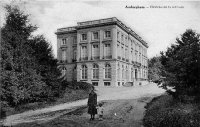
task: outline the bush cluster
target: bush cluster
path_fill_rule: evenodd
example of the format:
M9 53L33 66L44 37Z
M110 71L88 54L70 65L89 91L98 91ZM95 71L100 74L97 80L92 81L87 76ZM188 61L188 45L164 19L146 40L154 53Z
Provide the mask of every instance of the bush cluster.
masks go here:
M185 110L180 107L184 107L185 104L184 103L180 103L174 100L173 99L173 98L167 95L165 95L153 100L149 105L146 106L147 110L145 114L145 116L143 120L144 124L145 127L199 127L200 125L200 110L194 110L194 108L190 111Z
M65 80L63 80L61 84L63 84L61 86L63 87L61 89L65 90L66 88L70 88L76 90L81 89L79 90L84 90L88 92L92 89L94 89L94 86L92 84L85 82L79 82L75 81L69 82Z
M196 112L186 113L180 110L175 109L171 108L167 108L162 110L156 111L152 111L148 112L148 113L144 120L145 126L146 127L199 127L200 125L200 111Z

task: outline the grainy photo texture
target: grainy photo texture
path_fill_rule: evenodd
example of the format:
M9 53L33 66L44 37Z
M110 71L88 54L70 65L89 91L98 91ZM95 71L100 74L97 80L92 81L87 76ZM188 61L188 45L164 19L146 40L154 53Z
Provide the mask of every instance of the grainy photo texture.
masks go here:
M0 104L0 126L5 127L200 127L200 1L146 1L124 0L115 1L111 0L106 1L102 0L89 1L37 0L33 1L23 0L0 0L0 24L1 28L0 33L0 49L1 53L0 58L1 65L0 78L0 95L1 99Z

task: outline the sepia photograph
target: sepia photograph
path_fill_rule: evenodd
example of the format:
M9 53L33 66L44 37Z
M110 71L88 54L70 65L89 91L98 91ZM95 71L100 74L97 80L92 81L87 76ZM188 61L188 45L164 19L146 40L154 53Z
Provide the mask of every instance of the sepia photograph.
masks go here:
M0 0L0 70L0 127L200 127L200 1L171 1L159 0L155 1L149 0L61 0Z

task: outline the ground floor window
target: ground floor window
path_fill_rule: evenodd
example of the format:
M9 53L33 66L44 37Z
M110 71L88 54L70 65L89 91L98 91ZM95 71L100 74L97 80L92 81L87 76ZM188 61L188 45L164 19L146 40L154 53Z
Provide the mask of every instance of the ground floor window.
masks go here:
M106 64L105 67L105 78L111 78L111 68L110 64Z
M87 66L86 65L82 65L82 79L87 79Z
M98 82L92 82L93 87L94 86L98 86Z
M104 86L110 86L111 85L110 82L104 82Z
M122 82L122 85L124 85L124 82Z
M138 76L137 69L135 69L135 78L137 81Z
M120 86L120 82L118 82L118 86Z
M94 64L93 67L93 79L98 79L99 77L99 66L96 64Z

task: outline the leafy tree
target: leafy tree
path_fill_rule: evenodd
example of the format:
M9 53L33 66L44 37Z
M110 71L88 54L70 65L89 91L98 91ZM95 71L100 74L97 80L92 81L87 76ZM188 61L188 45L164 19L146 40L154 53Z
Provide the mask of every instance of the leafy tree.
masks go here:
M199 95L200 93L200 35L198 34L194 31L190 29L189 29L184 33L182 34L180 38L177 38L175 44L173 44L169 47L165 53L163 51L161 54L161 62L164 67L164 70L162 74L165 78L166 77L165 81L162 86L166 89L171 93L177 97L180 95ZM168 89L168 87L172 87L175 91Z
M7 11L6 21L5 24L1 30L2 31L1 52L1 66L2 64L1 73L1 89L0 93L1 99L5 105L14 106L24 103L39 101L53 98L54 96L59 95L60 83L58 78L60 74L59 70L57 68L57 60L53 56L51 47L48 43L43 36L38 36L34 37L30 34L38 28L31 24L28 19L28 15L24 14L17 6L9 6L9 5L5 7Z
M2 67L1 80L2 85L1 100L3 101L7 101L9 105L14 106L23 102L29 102L27 101L37 100L36 96L38 96L42 93L42 89L45 85L45 84L42 80L41 82L42 77L38 74L36 72L34 68L35 68L35 59L31 55L32 50L28 43L28 41L33 31L36 30L36 27L31 25L28 20L28 15L24 15L16 6L14 7L10 6L6 6L7 13L6 22L2 29L1 28L2 34L2 39L1 44L2 48L1 55L2 59L1 63Z
M43 77L42 81L44 81L48 87L49 89L50 90L46 90L46 94L45 96L49 98L51 97L58 96L59 94L60 87L61 81L63 79L58 78L60 77L60 72L58 68L57 67L57 61L54 57L52 53L52 48L48 42L44 37L40 35L41 36L32 37L34 38L30 41L30 45L33 50L32 54L36 59L35 63L36 62L38 66L36 68L37 73L41 73L39 74Z
M149 70L148 73L148 79L153 81L156 82L160 80L162 76L161 77L162 70L162 66L159 55L158 57L154 57L149 60L148 63Z

